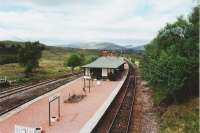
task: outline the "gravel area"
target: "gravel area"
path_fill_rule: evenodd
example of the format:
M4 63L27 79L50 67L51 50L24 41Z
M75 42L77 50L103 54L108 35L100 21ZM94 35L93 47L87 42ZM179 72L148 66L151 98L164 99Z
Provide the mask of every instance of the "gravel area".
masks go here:
M151 89L148 87L147 82L144 81L139 78L141 77L138 77L136 91L136 97L133 108L133 113L132 124L129 132L132 133L159 133L159 125L157 119L156 113L154 110L153 101L152 97L153 93Z

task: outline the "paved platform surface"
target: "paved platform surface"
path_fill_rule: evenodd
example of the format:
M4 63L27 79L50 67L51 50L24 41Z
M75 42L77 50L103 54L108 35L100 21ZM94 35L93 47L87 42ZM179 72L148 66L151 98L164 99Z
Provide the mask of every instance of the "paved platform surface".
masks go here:
M82 77L78 79L58 88L55 90L39 98L33 102L31 102L25 106L12 111L11 115L5 116L0 116L0 133L14 133L15 127L16 124L21 126L34 127L42 127L46 133L75 133L79 132L84 125L95 113L101 106L109 96L114 89L121 81L101 81L101 85L97 85L95 81L94 81L90 94L87 90L87 96L83 100L78 103L63 103L70 95L77 94L84 94L82 90L83 86L83 79ZM60 120L56 122L51 126L49 126L48 116L49 114L49 110L48 101L50 99L48 98L56 94L60 94L61 100L61 116ZM51 106L51 112L54 117L57 113L57 102L53 102Z

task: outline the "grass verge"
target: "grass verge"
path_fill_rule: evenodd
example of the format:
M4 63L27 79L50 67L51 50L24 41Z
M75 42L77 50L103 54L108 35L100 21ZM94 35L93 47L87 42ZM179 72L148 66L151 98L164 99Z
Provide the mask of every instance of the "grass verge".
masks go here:
M198 98L194 98L184 103L169 106L166 111L162 114L161 118L160 131L162 133L199 133L199 96Z

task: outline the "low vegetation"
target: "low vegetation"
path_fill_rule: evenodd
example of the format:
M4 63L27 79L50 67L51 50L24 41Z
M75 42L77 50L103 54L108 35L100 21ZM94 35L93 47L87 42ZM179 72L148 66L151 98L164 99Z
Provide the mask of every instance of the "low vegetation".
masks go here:
M84 63L90 62L93 59L99 56L99 51L97 50L90 50L72 49L64 48L49 46L45 46L45 48L42 52L41 57L38 63L39 63L38 68L36 68L33 72L32 70L31 76L27 77L25 72L27 67L20 65L18 55L18 50L15 49L11 50L8 48L17 48L17 49L21 47L21 45L23 46L26 44L19 42L5 41L1 41L3 42L0 42L0 51L4 51L5 52L0 52L0 59L1 61L3 57L7 57L11 55L18 58L13 62L11 63L7 63L5 62L0 65L0 78L4 78L5 76L10 80L16 81L17 85L18 84L26 83L32 81L44 80L45 79L58 77L68 73L71 73L71 68L69 67L64 66L64 61L68 59L72 54L84 55ZM74 71L76 72L80 70L80 67L75 67Z
M167 108L166 112L161 116L161 121L160 132L163 133L199 133L199 98L195 98L190 100L185 103L183 103L176 105L176 104L171 106Z
M176 18L178 20L171 24L167 24L163 29L161 29L156 37L151 43L146 46L140 69L141 73L143 79L147 80L152 87L154 91L154 103L162 108L166 108L167 111L161 113L161 132L167 133L174 132L188 133L189 132L194 133L198 132L198 111L199 111L197 99L190 101L188 100L198 97L199 87L199 22L199 6L194 8L192 13L187 18L181 17Z

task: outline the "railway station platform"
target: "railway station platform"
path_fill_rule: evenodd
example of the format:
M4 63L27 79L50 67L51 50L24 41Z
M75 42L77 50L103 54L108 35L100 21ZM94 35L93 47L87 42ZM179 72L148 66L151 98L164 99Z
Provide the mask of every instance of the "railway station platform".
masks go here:
M100 81L100 85L96 80L91 87L90 94L87 87L86 89L86 96L80 102L74 103L68 103L64 102L68 97L74 94L85 94L83 91L83 77L79 78L60 87L27 103L1 116L0 117L0 133L12 133L16 132L16 127L26 128L25 130L36 128L40 128L46 133L63 133L70 132L68 133L86 132L90 132L95 125L101 117L108 107L109 105L117 94L123 83L127 75L128 70L126 69L121 80L117 81ZM55 99L58 96L60 100L59 109L58 106L58 102L54 101L49 109L49 103ZM53 119L49 115L57 117L60 111L60 118L54 121L53 123ZM51 126L49 122L49 118L50 118Z

